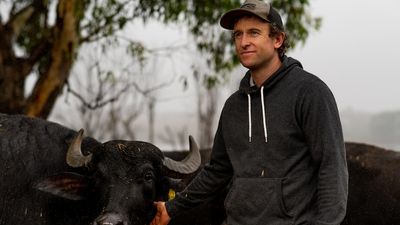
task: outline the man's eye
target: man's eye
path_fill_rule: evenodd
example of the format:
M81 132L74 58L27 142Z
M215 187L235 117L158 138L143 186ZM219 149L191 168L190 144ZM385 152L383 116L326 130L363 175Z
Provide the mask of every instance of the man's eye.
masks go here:
M240 38L242 35L242 33L238 32L234 32L233 34L233 38L236 39Z
M259 33L255 31L251 31L250 34L251 37L256 37L260 34Z

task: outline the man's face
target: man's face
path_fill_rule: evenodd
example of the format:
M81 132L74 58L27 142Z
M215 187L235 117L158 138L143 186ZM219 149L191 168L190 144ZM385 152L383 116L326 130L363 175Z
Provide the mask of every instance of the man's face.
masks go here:
M269 37L269 30L270 32L269 24L255 17L243 17L235 24L233 32L233 36L235 44L237 54L242 65L247 68L253 70L268 67L269 64L274 57L279 57L278 53L276 49L282 45L282 41L278 38Z

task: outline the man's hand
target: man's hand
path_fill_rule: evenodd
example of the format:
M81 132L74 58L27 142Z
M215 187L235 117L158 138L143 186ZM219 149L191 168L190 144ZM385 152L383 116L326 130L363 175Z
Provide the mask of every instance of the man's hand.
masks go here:
M157 212L155 216L150 224L151 225L167 225L171 219L167 212L165 205L165 202L154 202L155 207L156 205L157 211Z

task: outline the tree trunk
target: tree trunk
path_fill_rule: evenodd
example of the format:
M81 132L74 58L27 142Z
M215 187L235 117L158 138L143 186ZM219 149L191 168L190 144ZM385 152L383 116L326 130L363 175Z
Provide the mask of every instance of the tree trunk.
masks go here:
M1 112L6 113L23 113L23 108L25 104L24 92L24 88L25 80L22 74L20 67L18 67L18 64L8 58L1 58L5 55L0 54L0 104Z
M54 40L52 44L49 66L46 72L41 75L34 88L32 93L27 102L25 113L30 116L47 118L51 111L59 94L60 94L69 75L75 59L79 45L79 35L78 31L80 14L84 7L83 8L84 1L76 0L60 0L57 7L57 18L56 22Z
M13 50L12 41L13 31L11 26L5 25L6 26L0 25L0 92L0 106L1 112L6 113L22 113L24 105L25 105L24 92L25 76L27 72L25 71L25 67L21 65L20 61L15 55Z

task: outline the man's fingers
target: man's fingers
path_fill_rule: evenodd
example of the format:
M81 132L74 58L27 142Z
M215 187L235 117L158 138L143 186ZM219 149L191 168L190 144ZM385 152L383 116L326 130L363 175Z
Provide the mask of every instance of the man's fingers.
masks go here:
M160 223L162 211L161 204L160 202L153 202L154 207L155 206L157 210L156 214L153 219L150 225L159 225Z

